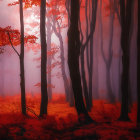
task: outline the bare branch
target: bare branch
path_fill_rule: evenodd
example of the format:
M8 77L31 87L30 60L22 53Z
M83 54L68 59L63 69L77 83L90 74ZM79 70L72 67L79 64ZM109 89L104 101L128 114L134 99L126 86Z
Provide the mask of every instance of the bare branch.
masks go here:
M9 32L7 30L7 32L9 39L11 45L13 49L20 58L20 55L13 45L12 41L11 40Z

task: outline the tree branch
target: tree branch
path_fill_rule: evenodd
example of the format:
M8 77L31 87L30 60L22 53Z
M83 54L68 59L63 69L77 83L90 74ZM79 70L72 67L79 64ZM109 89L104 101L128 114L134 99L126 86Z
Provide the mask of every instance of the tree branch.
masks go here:
M13 45L12 41L11 40L9 32L7 30L7 32L9 39L11 45L13 49L20 58L20 55Z

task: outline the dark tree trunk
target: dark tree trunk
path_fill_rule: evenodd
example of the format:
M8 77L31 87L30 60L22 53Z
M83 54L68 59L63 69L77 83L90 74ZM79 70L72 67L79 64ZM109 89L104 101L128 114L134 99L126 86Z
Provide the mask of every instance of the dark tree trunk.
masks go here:
M121 58L121 48L119 52L120 52L119 60L117 61L119 61L118 64L118 77L119 75L118 82L118 93L119 91L118 95L118 99L121 103L121 94L122 96L121 89L121 67L122 63Z
M122 57L122 70L121 85L122 99L121 108L121 112L119 120L125 121L129 121L130 120L128 115L129 107L129 67L130 63L129 56L130 52L129 54L130 43L129 45L130 34L130 30L131 22L132 12L131 14L133 0L127 0L125 5L125 1L121 0L120 1L120 7L121 23L121 46L123 54ZM125 6L126 4L126 8Z
M80 58L81 62L81 70L82 82L84 95L85 99L86 105L87 110L90 111L91 110L89 102L89 95L87 83L85 73L85 65L84 67L85 61L84 53L84 49L82 46L81 51L81 60ZM88 30L89 27L88 22L88 13L87 15L88 9L87 11L88 7L88 0L86 0L85 3L85 9L86 23L86 40L88 37L88 32L89 28ZM87 56L88 61L87 59L88 64L87 64L89 67L88 63L89 65L89 60ZM89 42L86 47L88 49Z
M71 0L71 7L70 26L68 32L68 62L70 74L71 79L72 83L73 92L74 92L75 105L78 115L84 114L85 120L86 121L91 121L91 118L89 116L84 104L82 93L81 79L80 75L79 64L80 46L80 38L78 22L79 22L79 13L80 9L79 0ZM80 121L82 121L81 119Z
M90 30L94 31L90 34L90 45L88 49L88 42L86 48L87 48L86 53L87 59L86 57L87 61L88 71L89 86L88 88L85 76L84 59L84 52L85 48L83 46L81 49L81 68L83 87L85 98L86 104L88 111L91 111L92 103L92 89L93 83L92 85L93 79L93 37L95 30L96 20L97 4L97 0L92 0L92 4L91 8L92 7L91 11L88 12L92 12L91 13ZM86 34L86 39L87 41L89 37L88 34L88 28L89 28L88 24L87 7L88 4L86 0L86 6L85 10L87 31Z
M74 95L71 82L70 80L69 87L70 96L69 99L69 104L71 107L75 105L74 99Z
M138 0L138 28L137 43L137 97L138 105L137 109L138 107L137 112L137 123L140 128L140 25L139 27L140 23L140 1Z
M41 46L41 101L40 114L41 118L44 114L47 114L48 97L47 90L47 80L46 71L47 57L47 53L46 53L47 51L46 36L45 21L46 17L45 19L46 15L46 0L41 0L40 15L40 30Z
M93 87L92 89L93 85L93 47L94 49L93 43L94 31L95 33L96 19L97 7L98 1L96 0L92 0L92 4L91 8L92 7L91 11L91 15L90 30L94 29L93 30L93 32L90 39L90 44L89 48L90 46L89 51L90 51L89 53L89 57L88 55L89 59L89 99L90 109L93 105L92 100L93 98L92 99L93 92L92 94L93 90Z
M25 82L24 67L24 28L23 13L23 5L22 0L18 1L20 2L20 26L21 30L20 28L21 32L21 36L20 41L21 39L21 43L20 58L19 56L20 60L20 80L21 94L21 106L22 112L25 116L26 114L26 104L25 89Z

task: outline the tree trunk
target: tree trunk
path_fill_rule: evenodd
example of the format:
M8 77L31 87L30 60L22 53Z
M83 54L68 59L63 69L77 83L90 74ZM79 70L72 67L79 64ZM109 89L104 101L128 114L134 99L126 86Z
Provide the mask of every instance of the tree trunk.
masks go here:
M93 92L92 94L93 87L92 89L93 85L93 47L94 49L93 43L94 31L95 33L96 20L97 6L98 3L97 0L92 0L92 7L91 5L92 9L90 10L92 10L90 26L90 29L93 29L93 34L91 36L90 40L90 44L89 48L90 46L89 50L90 50L89 54L88 58L89 56L89 99L90 109L93 105L92 101L93 97L92 99Z
M61 34L60 29L61 28L59 22L57 22L57 25L59 29L59 31L57 31L55 24L55 20L53 20L53 25L54 23L53 28L55 34L58 38L60 42L60 51L61 65L61 70L64 83L65 94L66 96L66 101L69 102L70 106L74 106L74 102L72 90L69 84L69 83L65 70L65 65L64 52L64 48L63 39Z
M122 63L121 58L121 48L119 51L120 55L119 58L118 62L119 60L118 65L118 77L119 75L118 82L118 93L119 91L118 95L118 99L121 103L121 94L122 96L121 89L121 67Z
M91 109L90 107L89 96L87 84L85 76L85 72L84 63L85 65L84 60L84 52L81 47L81 60L80 58L81 62L81 73L82 77L83 89L84 95L85 97L86 107L89 112Z
M138 0L138 27L137 42L137 99L138 105L137 109L138 107L137 112L137 124L140 128L140 25L139 27L140 23L140 1Z
M80 46L80 42L79 25L78 27L79 19L79 13L80 9L79 0L71 0L71 11L70 22L70 26L68 32L68 62L70 74L71 79L72 83L73 92L74 92L75 105L78 115L84 114L85 120L86 121L91 121L91 118L89 116L84 104L82 93L81 79L80 75L79 64ZM79 116L80 121L83 121L80 118Z
M89 87L89 91L88 89L86 80L85 75L84 60L84 50L82 46L81 51L81 62L82 76L83 86L85 98L88 111L90 111L92 106L92 89L93 83L92 85L93 79L92 80L93 76L93 37L95 30L96 20L97 4L97 0L92 0L92 7L91 11L88 11L92 13L91 16L90 26L90 30L93 30L92 34L90 36L90 46L89 46L90 48L88 49L88 42L86 48L87 48L86 53L87 58L85 59L87 59L88 73ZM86 2L86 6L85 10L87 29L86 36L86 40L88 40L88 26L87 11L87 0Z
M129 68L130 62L129 57L129 53L130 43L129 45L130 33L131 17L132 4L133 0L127 0L126 3L126 9L125 6L125 1L120 0L120 7L121 23L121 27L122 31L121 32L121 47L123 52L122 61L122 66L123 66L122 70L121 85L122 99L121 108L121 112L119 120L125 121L129 121L130 120L128 115L129 107Z
M90 111L91 109L89 99L89 95L87 83L85 73L85 65L84 67L85 61L84 63L85 59L84 54L84 49L85 48L81 47L81 59L80 57L81 63L81 71L82 79L81 77L82 81L83 89L85 99L86 105L87 110ZM88 10L87 9L88 5L88 1L89 0L85 1L85 9L86 23L86 41L88 37L88 29L89 31L88 27L89 29L88 20L88 13L87 15ZM87 60L88 72L89 70L89 63L88 50L87 52ZM89 43L88 45L87 43L87 47L86 45L87 51L88 49Z
M89 52L90 56L89 54L90 61L90 65L89 74L89 99L90 109L93 105L92 100L93 98L92 97L92 93L93 79L93 33L90 40L90 54ZM92 19L90 28L92 28L92 26L96 27L95 26L94 24L93 26L93 20L94 19Z
M40 30L41 46L41 101L40 114L41 118L44 114L47 114L48 97L47 90L47 82L46 69L47 57L47 53L46 53L47 51L46 36L45 21L46 17L45 19L46 15L46 0L41 0L40 15Z
M23 5L22 0L18 1L20 2L20 26L21 30L20 28L21 32L21 39L20 37L21 43L20 58L20 80L21 94L21 104L22 114L26 115L26 104L25 89L25 82L24 67L24 28L23 13Z
M66 75L65 68L64 52L64 48L62 36L59 34L58 36L60 43L60 50L61 50L60 54L61 62L61 66L62 76L64 81L64 85L66 96L66 101L68 101L69 103L70 99L70 93L71 95L70 90L68 79ZM58 27L60 28L59 25Z
M108 95L111 103L114 103L115 101L115 97L112 90L111 81L110 70L110 66L107 66L106 69L106 82L108 91Z
M70 94L73 94L69 91L71 91L68 80L67 75L66 77L65 67L64 52L64 48L62 36L59 35L60 44L60 48L61 52L60 55L62 67L61 65L62 76L64 81L64 86L66 94L66 102L67 100L70 104L70 106L73 106L74 104L74 100L72 100L72 98Z
M112 61L113 54L112 47L113 47L112 44L113 40L114 26L113 28L114 20L114 13L112 13L111 8L110 6L110 37L108 49L108 57L105 56L105 53L103 47L103 35L101 35L102 37L101 36L102 41L101 46L101 51L103 58L106 68L106 83L108 94L109 99L111 103L114 103L115 101L115 97L113 93L111 85L110 72ZM100 17L101 21L100 25L101 24L100 26L102 26L102 18L101 9L102 3L101 1L100 12ZM102 27L101 28L101 34L103 34ZM111 0L110 0L110 4L111 4Z
M93 94L93 98L95 99L99 99L98 89L99 85L97 84L99 84L98 79L99 81L98 74L98 62L99 64L98 59L98 49L99 45L98 40L99 36L97 32L97 34L96 43L94 49L94 59L93 74L93 79L94 77L93 82L94 80L93 87L93 91L94 89Z
M69 102L70 107L74 106L75 105L74 98L74 93L73 93L71 81L70 80L69 87L70 96L69 99L70 97Z

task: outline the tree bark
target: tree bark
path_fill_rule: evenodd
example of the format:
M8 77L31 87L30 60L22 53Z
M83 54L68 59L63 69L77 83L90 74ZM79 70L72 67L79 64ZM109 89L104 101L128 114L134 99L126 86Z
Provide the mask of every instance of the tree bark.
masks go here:
M137 42L137 100L138 104L137 111L137 124L140 128L140 25L139 27L140 23L140 1L138 0L138 27Z
M24 28L23 13L23 5L22 0L19 0L20 6L20 24L21 38L20 37L21 42L20 55L19 57L20 61L20 80L21 94L21 104L22 114L26 115L26 104L25 89L25 82L24 67Z
M85 48L81 47L81 53L80 57L81 55L80 61L81 59L81 73L82 79L81 77L83 88L83 89L85 100L87 110L90 111L91 109L89 101L89 95L87 83L85 73L85 68L84 63L85 65L84 49ZM88 20L88 16L87 12L89 11L87 10L88 4L88 0L86 0L85 3L85 14L86 18L85 16L86 20L86 41L88 37L88 29L89 31L88 27L89 29ZM89 59L87 56L87 66L90 66L88 65L89 63ZM86 47L88 49L89 42Z
M40 30L41 46L41 99L40 114L41 118L45 113L47 116L47 109L48 101L47 86L47 80L46 71L47 57L47 53L46 53L47 51L46 36L45 21L46 17L45 19L46 15L46 0L41 0L40 15Z
M92 0L92 4L91 8L92 7L91 11L89 11L89 13L91 12L90 31L91 30L94 32L90 33L90 37L89 42L90 40L90 45L89 47L91 48L88 48L88 42L86 46L87 50L86 48L87 59L86 57L87 61L88 71L89 86L88 88L85 76L84 59L84 51L85 49L82 45L81 52L81 69L83 86L85 98L86 104L88 111L91 111L92 103L92 88L93 84L92 86L93 78L93 37L95 30L96 20L97 4L97 0ZM87 41L89 37L88 34L88 30L89 26L88 25L87 8L87 0L86 3L85 13L86 17L86 22L87 30L86 35L86 39ZM88 52L89 51L91 52Z
M122 70L121 85L122 99L121 108L121 112L119 120L125 121L129 121L130 120L128 115L129 107L129 69L130 71L129 67L130 63L129 56L130 53L129 52L130 46L129 41L130 37L130 33L131 19L132 15L131 13L133 0L127 0L125 5L125 1L120 0L120 7L121 23L121 46L123 54L122 57Z
M93 87L92 89L93 85L93 50L94 48L93 43L94 31L95 33L96 19L97 7L98 1L96 0L92 0L92 7L91 5L92 9L90 10L92 10L91 14L90 29L93 29L93 32L90 39L90 44L89 48L90 46L89 51L90 51L89 53L89 57L88 55L89 59L89 99L90 109L93 105L92 100L93 100L93 96L92 98L93 92L92 94L93 90Z
M76 110L79 116L80 121L83 121L80 119L80 115L84 113L85 121L91 121L91 118L89 116L84 104L82 93L81 79L80 74L79 65L80 47L80 42L79 25L78 27L79 19L79 13L80 9L79 0L71 0L71 7L70 26L68 32L68 62L70 74L71 79L72 83L72 86L74 94L75 104Z

